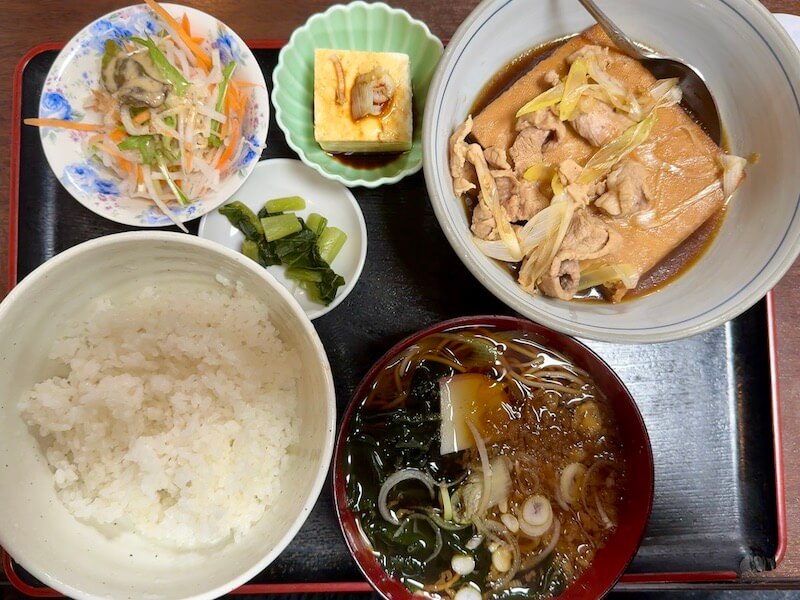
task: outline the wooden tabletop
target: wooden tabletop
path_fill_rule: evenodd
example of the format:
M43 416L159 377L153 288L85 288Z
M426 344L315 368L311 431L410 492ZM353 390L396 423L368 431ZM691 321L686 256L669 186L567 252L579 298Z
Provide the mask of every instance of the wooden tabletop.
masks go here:
M748 583L759 586L800 588L800 448L800 316L800 295L793 290L800 290L800 262L797 262L776 288L774 296L776 309L785 476L786 505L788 518L788 542L785 557L776 570L750 577ZM60 0L29 0L3 3L4 17L0 21L0 108L3 115L0 130L0 147L8 149L10 145L10 113L13 71L21 57L33 46L46 42L64 42L82 27L99 15L129 4L131 0L95 0L65 3ZM230 26L245 39L285 39L312 14L325 9L331 2L324 0L182 0L182 2L213 14ZM425 21L439 38L448 39L478 2L474 0L391 0L392 4L406 9L415 17ZM7 260L9 176L9 151L5 150L0 165L0 297L5 296L5 267ZM764 0L765 5L774 12L800 14L800 0Z

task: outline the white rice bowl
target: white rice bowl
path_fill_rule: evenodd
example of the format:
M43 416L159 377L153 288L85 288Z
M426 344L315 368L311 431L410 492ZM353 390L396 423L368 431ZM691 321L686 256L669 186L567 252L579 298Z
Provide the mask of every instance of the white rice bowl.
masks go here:
M96 301L87 318L72 323L68 334L54 345L49 357L68 369L68 375L51 377L35 385L30 395L20 403L24 420L37 432L54 475L59 497L76 517L98 525L130 527L155 541L184 548L198 548L241 538L279 496L281 470L289 445L298 442L296 419L296 386L299 373L297 353L280 340L263 305L239 286L232 288L164 284L145 288L131 298L115 300L105 295Z
M275 559L290 542L311 511L324 484L332 451L335 420L335 397L329 364L316 332L297 302L263 268L240 254L215 243L182 234L142 231L105 236L66 250L26 277L0 304L0 488L0 543L18 563L42 582L71 598L214 599L249 581Z

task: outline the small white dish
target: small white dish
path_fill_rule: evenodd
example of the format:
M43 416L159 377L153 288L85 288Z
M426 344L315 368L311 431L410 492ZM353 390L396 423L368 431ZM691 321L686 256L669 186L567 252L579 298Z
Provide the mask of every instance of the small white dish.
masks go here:
M259 211L267 200L280 197L299 196L305 200L306 208L296 213L305 219L310 213L318 213L328 219L328 225L338 227L347 235L347 241L331 266L333 270L345 278L345 285L340 288L334 301L326 307L311 300L297 284L285 276L286 267L280 265L267 267L268 271L289 290L302 307L310 319L315 319L327 313L340 304L354 287L361 273L366 258L367 238L365 222L359 205L348 188L337 182L326 178L298 160L278 158L259 162L248 180L231 199L244 203L255 212ZM244 237L225 217L216 210L201 218L198 233L200 237L220 243L239 252Z
M102 114L83 107L91 95L91 90L100 87L101 61L105 42L135 35L142 37L155 35L166 26L146 4L139 4L112 11L86 26L70 40L56 58L45 80L39 107L39 117L90 123L102 123ZM217 49L223 62L236 61L235 79L253 83L248 92L248 101L243 120L241 140L231 159L232 168L225 174L217 191L206 194L186 206L169 206L180 223L200 217L226 201L239 187L252 171L265 144L269 125L269 99L263 74L255 58L241 38L214 17L191 7L164 3L162 7L171 15L179 20L186 14L194 34L205 38L204 50ZM64 188L80 203L100 216L122 224L144 227L162 227L172 225L172 221L150 200L130 197L120 186L117 175L89 155L84 143L93 133L48 127L40 129L40 137L48 163Z

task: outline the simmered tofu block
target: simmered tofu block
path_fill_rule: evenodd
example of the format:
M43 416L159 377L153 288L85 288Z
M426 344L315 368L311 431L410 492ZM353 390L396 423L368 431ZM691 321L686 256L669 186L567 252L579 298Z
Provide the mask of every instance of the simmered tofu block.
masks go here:
M411 148L413 131L412 98L409 57L401 53L316 49L314 71L314 130L316 140L324 150L336 153L368 153L405 151Z

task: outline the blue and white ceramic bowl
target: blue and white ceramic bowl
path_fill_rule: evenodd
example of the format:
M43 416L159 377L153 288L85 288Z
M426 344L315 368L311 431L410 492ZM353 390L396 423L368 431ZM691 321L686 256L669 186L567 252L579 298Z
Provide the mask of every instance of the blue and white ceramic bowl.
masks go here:
M101 114L83 108L91 96L91 90L100 86L100 65L105 41L133 35L154 35L165 27L150 8L142 4L116 10L98 19L80 31L65 47L57 57L46 78L39 107L39 117L62 119L90 123L101 122ZM186 14L191 25L193 35L203 37L206 43L218 49L223 63L237 61L236 78L256 84L246 90L249 95L240 145L234 152L234 166L217 190L184 207L174 207L173 212L181 222L197 218L219 206L235 192L255 167L265 143L269 122L269 101L265 80L256 60L244 42L232 31L214 17L193 8L171 4L161 4L165 9L179 20ZM83 142L91 133L64 129L42 128L40 133L45 155L57 178L75 199L95 213L118 223L146 227L160 227L169 225L173 222L148 200L130 197L120 191L118 177L86 153Z

